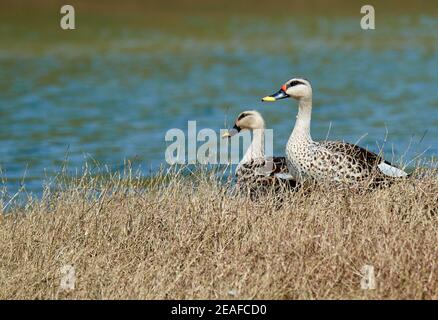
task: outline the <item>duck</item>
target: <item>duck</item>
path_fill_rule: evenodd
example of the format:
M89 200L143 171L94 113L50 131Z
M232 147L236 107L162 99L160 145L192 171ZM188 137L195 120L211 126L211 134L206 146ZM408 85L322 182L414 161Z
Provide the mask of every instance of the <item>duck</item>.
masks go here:
M298 112L293 130L287 142L285 153L289 174L298 182L314 181L318 182L325 181L350 186L367 181L373 186L396 179L408 177L408 173L385 160L382 156L357 145L342 141L314 141L311 136L312 94L312 88L309 80L302 78L292 78L282 85L279 91L275 93L262 98L262 102L274 102L288 98L292 98L298 101Z
M288 173L289 170L286 162L286 158L277 156L269 157L265 157L265 122L262 116L258 111L251 110L241 112L235 120L233 128L225 132L221 137L230 139L244 130L252 131L253 135L251 143L236 168L235 173L237 190L240 192L246 192L252 197L262 193L266 193L271 187L275 191L285 188L290 190L297 186L295 181Z

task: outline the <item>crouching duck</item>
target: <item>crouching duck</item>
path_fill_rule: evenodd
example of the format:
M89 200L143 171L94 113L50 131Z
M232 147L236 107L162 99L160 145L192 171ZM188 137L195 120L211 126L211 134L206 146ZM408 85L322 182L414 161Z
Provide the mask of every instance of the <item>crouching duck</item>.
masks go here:
M285 157L265 157L265 123L263 118L259 112L253 110L240 113L235 122L234 127L226 132L222 137L229 138L236 135L243 130L248 130L252 131L253 135L251 143L243 157L237 166L235 173L237 181L236 186L238 191L247 193L252 197L268 192L270 189L275 192L284 189L292 189L296 187L296 182L288 173L288 169Z

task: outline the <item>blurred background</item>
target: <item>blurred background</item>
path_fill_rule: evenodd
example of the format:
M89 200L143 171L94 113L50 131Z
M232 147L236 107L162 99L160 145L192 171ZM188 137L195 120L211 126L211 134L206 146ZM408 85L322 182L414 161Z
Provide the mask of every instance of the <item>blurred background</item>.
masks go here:
M309 79L313 85L314 99L312 134L315 139L342 139L376 150L385 143L385 157L409 161L422 152L427 158L438 154L438 1L403 2L397 1L324 1L320 0L254 1L175 0L159 1L98 1L2 0L0 4L0 167L3 183L13 192L24 183L27 191L40 193L44 179L59 171L67 158L70 169L81 168L86 160L108 165L113 170L121 169L126 159L139 166L146 176L155 171L164 163L165 133L172 128L187 129L187 120L196 120L198 128L223 129L233 122L236 115L245 109L257 109L263 114L269 127L274 129L276 154L282 154L295 120L295 102L285 101L274 104L261 104L260 98L277 90L289 77L300 76ZM60 7L65 4L73 5L76 11L76 30L66 32L60 28ZM360 29L360 7L365 4L375 5L376 29L367 31Z

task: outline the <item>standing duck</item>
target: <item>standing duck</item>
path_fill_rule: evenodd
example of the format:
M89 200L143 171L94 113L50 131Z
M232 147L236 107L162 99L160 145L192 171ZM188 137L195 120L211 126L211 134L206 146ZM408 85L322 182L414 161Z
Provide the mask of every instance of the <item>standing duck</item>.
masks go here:
M253 133L253 139L245 154L239 163L236 168L237 188L240 191L247 191L252 197L261 191L268 191L269 188L273 188L276 191L283 187L290 188L295 188L296 183L288 173L288 169L285 157L265 157L264 147L265 149L265 122L259 112L255 111L245 111L240 113L235 122L234 127L223 134L222 138L230 138L243 130L251 130Z
M352 185L368 179L373 185L396 178L407 177L407 173L386 161L382 157L359 146L341 141L323 141L319 142L313 141L310 132L312 105L312 89L309 81L299 78L293 78L285 83L277 93L262 98L263 102L272 102L291 97L298 100L298 113L294 128L286 146L286 155L289 172L297 181L302 182L310 179L316 181L329 181L343 184Z

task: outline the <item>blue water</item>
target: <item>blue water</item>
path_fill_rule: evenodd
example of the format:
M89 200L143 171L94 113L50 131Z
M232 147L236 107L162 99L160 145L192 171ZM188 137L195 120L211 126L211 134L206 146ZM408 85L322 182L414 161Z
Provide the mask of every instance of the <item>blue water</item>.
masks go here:
M438 155L438 19L424 15L413 18L406 16L393 17L379 24L374 32L360 30L357 19L346 18L261 21L257 18L233 19L217 22L193 20L200 28L213 23L217 27L209 34L184 34L156 28L101 26L95 34L86 37L78 31L78 39L71 35L65 40L56 41L47 38L44 32L35 28L30 35L25 32L17 36L17 41L0 47L0 166L4 183L12 194L24 183L27 191L41 193L43 180L59 171L67 158L69 169L81 168L86 161L104 163L114 170L120 169L127 158L141 167L145 176L155 171L164 161L166 131L172 128L186 129L188 120L196 120L198 129L207 128L218 130L230 123L239 112L249 109L258 109L265 118L267 126L274 129L276 154L281 154L293 126L296 112L296 102L284 100L273 104L261 104L260 98L277 90L289 78L299 76L309 79L313 85L314 103L312 123L313 139L326 139L330 127L329 138L357 142L375 151L384 143L387 157L408 161L424 151L424 158ZM3 25L0 33L4 38L12 27Z

